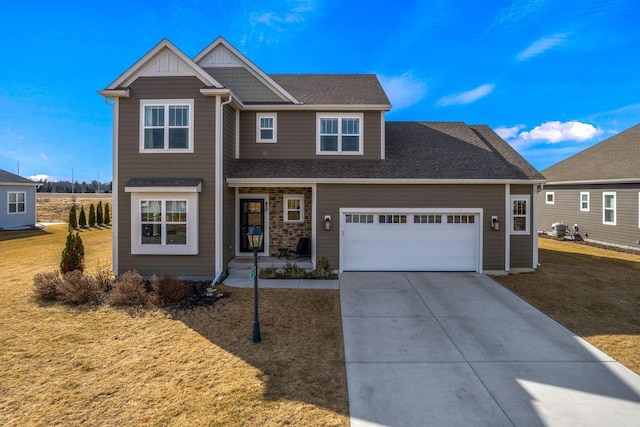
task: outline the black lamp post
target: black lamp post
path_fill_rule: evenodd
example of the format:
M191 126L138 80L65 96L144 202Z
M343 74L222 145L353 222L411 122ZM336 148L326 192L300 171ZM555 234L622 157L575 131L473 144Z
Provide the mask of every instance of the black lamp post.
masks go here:
M247 234L249 248L253 250L254 256L254 269L255 273L254 278L254 317L253 338L253 342L257 343L261 342L261 338L260 327L258 317L258 252L262 244L264 235L263 232L254 225L250 231Z

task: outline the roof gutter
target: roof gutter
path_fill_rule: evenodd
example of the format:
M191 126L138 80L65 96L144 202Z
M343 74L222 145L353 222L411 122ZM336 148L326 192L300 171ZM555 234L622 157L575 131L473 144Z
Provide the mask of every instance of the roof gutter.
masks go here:
M245 105L243 109L249 111L264 111L265 108L273 111L280 110L302 110L325 111L379 111L381 110L388 111L392 108L390 104L252 104L250 105Z
M458 184L483 185L492 184L512 184L516 185L521 184L542 184L546 180L520 180L498 179L397 179L359 178L227 178L227 184L231 187L239 187L251 185L263 185L267 184L272 185L312 184L396 184Z
M553 185L566 185L589 184L609 184L632 183L640 183L640 178L617 178L615 179L588 180L572 181L552 181L546 182L546 186Z
M130 96L130 92L128 88L126 89L109 89L101 90L97 91L98 94L105 97L106 98L127 98Z

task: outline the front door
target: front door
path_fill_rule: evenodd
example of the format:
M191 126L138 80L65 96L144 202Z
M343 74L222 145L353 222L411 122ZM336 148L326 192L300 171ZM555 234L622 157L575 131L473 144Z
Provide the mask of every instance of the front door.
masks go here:
M240 199L240 248L240 252L251 252L253 251L249 248L247 234L254 225L258 227L261 231L265 232L264 222L265 218L265 203L264 199ZM264 239L263 241L263 245L258 252L263 252L264 248Z

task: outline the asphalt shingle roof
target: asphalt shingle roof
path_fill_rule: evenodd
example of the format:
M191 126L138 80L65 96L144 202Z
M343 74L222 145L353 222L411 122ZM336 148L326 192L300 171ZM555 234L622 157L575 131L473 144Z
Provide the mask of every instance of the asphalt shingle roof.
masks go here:
M246 69L242 67L216 67L214 68L205 68L206 71L220 83L233 91L235 95L239 97L242 102L247 103L280 103L289 102L281 98L261 81Z
M504 141L486 126L472 126L457 122L386 122L386 160L369 160L353 158L346 158L286 159L237 159L228 176L230 178L259 178L272 179L311 178L355 179L454 179L475 180L479 179L530 180L544 180L543 176L530 165Z
M28 184L39 185L39 184L35 182L4 170L0 169L0 183L24 184Z
M195 187L202 182L202 178L132 178L127 182L126 187Z
M597 144L542 171L543 175L551 182L584 181L612 179L622 180L627 179L640 179L640 125L637 125L623 132Z
M270 74L270 77L297 99L305 104L336 104L340 105L355 104L389 105L389 101L375 74Z

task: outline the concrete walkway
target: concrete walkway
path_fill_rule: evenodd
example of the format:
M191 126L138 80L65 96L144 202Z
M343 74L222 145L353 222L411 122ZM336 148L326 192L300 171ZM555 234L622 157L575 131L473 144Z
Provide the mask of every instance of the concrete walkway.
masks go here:
M344 273L339 276L351 426L640 426L640 377L572 333L484 275L472 273Z
M259 279L259 288L289 288L312 289L339 289L339 280L334 280L284 279ZM249 277L249 270L230 270L230 275L222 282L226 285L234 287L247 288L252 288L254 285L254 280Z

